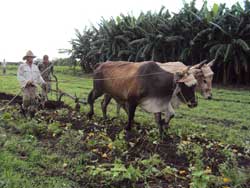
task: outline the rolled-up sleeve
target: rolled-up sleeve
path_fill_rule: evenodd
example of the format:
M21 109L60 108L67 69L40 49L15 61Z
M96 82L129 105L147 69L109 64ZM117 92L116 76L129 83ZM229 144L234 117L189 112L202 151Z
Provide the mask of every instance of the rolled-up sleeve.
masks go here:
M37 78L37 83L41 85L45 83L44 79L43 79L39 70L39 68L37 68L37 76L36 74Z
M45 82L40 73L39 71L39 79L38 80L39 84L44 84Z
M24 69L22 65L20 65L17 72L17 78L22 88L24 88L26 85L28 81L28 80L25 79L24 74Z

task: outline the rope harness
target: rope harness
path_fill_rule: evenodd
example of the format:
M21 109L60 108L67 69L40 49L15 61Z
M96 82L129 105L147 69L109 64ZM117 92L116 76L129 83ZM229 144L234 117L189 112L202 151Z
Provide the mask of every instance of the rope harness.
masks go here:
M91 78L84 78L84 80L100 81L107 80L115 80L124 79L140 77L145 77L149 76L154 75L164 74L166 72L157 72L153 73L145 74L133 76L114 77L95 79ZM13 102L16 97L21 93L21 90L5 105L4 106L4 107L0 109L0 111L4 110L7 106ZM187 104L188 104L188 103L185 98L182 92L181 91L180 89L179 91L178 91L184 100L184 103ZM45 70L40 73L41 75L49 69L55 64L53 62L52 64L45 69ZM47 82L55 82L51 80L49 81ZM95 74L88 74L93 76ZM73 83L71 82L73 81L69 82L68 83ZM65 82L67 83L67 81L63 81ZM78 81L79 83L79 80ZM57 86L58 88L58 85Z
M0 109L0 112L6 109L6 107L12 103L15 99L22 91L21 88L18 93L5 105L4 104L3 108ZM50 68L53 66L53 62L52 64L45 69L45 70L40 73L41 75L45 72Z
M187 105L189 104L189 103L184 96L182 91L180 89L179 93L183 99L183 103ZM192 101L193 99L197 99L198 97L195 95L194 97L189 100ZM178 85L178 87L179 87L179 86ZM177 94L178 94L178 93L177 92Z

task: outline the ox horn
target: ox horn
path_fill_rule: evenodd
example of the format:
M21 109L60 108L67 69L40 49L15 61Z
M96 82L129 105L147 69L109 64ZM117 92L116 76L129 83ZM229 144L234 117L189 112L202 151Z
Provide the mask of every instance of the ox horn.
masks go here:
M191 68L194 69L200 69L205 63L206 65L207 59L206 59L204 60L198 64L192 66Z
M215 59L214 59L207 64L207 65L211 67L212 66L214 65L215 61Z
M206 59L201 62L199 64L198 68L200 68L205 64L207 63L207 59Z

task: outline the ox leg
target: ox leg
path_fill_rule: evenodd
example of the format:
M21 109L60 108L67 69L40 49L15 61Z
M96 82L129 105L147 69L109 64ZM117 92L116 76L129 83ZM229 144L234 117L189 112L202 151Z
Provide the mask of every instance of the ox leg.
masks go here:
M159 113L155 113L155 115L154 113L156 122L158 124L159 128L160 137L163 138L164 132L164 130L169 128L169 124L170 120L174 117L175 113L175 112L171 104L172 103L169 103L168 108L168 109L165 113L165 118L167 119L163 120L165 119L162 119L160 111Z
M132 102L133 103L129 102L128 105L128 123L126 127L126 130L131 130L132 125L135 113L136 107L137 106L136 103Z
M161 116L162 114L163 113L159 112L154 114L155 116L155 120L159 127L159 131L161 139L163 139L164 133L165 133L164 130L166 128L166 124L164 120L164 118L163 120Z
M161 112L157 113L154 114L157 125L158 123L160 136L162 139L163 135L163 127L164 121L163 121L161 116Z
M104 98L101 105L102 107L103 118L106 119L107 119L107 107L111 100L112 99L110 95L106 94L105 93Z
M169 103L168 108L168 110L165 115L167 115L164 117L166 117L164 125L166 129L169 127L169 123L171 119L175 116L175 112L173 108L171 103Z
M117 116L121 115L120 114L120 109L123 108L127 115L129 114L128 109L128 104L126 103L121 103L123 104L117 103L117 109L116 113L117 111Z
M122 105L121 106L125 111L128 116L129 113L128 108L128 104L126 103L125 103Z
M99 91L99 92L96 90L94 89L89 93L88 98L88 102L90 106L90 110L88 114L87 115L89 119L91 119L94 113L94 101L103 94L103 93Z
M116 115L119 116L120 114L120 112L121 104L117 103L116 106Z

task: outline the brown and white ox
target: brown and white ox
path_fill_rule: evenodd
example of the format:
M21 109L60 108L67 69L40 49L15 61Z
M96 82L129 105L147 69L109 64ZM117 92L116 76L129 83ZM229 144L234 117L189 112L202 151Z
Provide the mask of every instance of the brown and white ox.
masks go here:
M213 72L211 68L214 64L214 60L211 61L207 64L206 65L207 60L205 60L200 63L195 65L194 65L189 69L189 73L192 73L197 81L196 91L200 92L203 97L208 100L212 99L212 82L214 73ZM157 63L161 68L165 70L174 74L178 72L181 72L185 70L189 66L187 66L181 62L167 62L165 63ZM178 100L182 98L179 98L177 94L174 98L173 96L171 103L175 107L179 106L180 102L185 102L182 100ZM120 104L117 103L117 115L118 117L120 113L120 109L122 106L127 113L126 107L124 105ZM109 96L104 95L104 98L103 103L104 103L109 100ZM103 118L107 118L106 113L105 113ZM173 116L173 113L169 115Z
M173 96L181 92L181 97L187 104L190 108L197 106L197 103L195 93L196 80L192 74L188 74L188 68L180 73L173 74L163 69L155 62L143 62L139 63L123 62L110 62L101 63L95 70L94 73L93 88L88 97L88 102L90 106L90 110L88 114L89 119L94 115L94 101L99 97L106 93L106 99L108 98L102 105L103 114L106 115L106 107L112 97L120 104L125 104L128 114L128 121L126 129L130 131L132 124L136 108L139 104L145 111L155 114L156 121L159 126L160 136L163 132L163 127L168 127L170 119L171 119L174 112L170 102ZM165 121L161 117L162 113L166 114Z
M189 72L193 74L197 81L197 83L196 90L200 92L202 96L206 99L212 99L212 82L214 73L213 72L211 68L213 65L215 61L215 60L210 61L208 64L206 64L207 60L205 60L200 63L192 66L189 71ZM181 62L167 62L165 63L159 63L159 66L168 71L172 73L174 73L182 71L186 69L187 67L186 65Z

